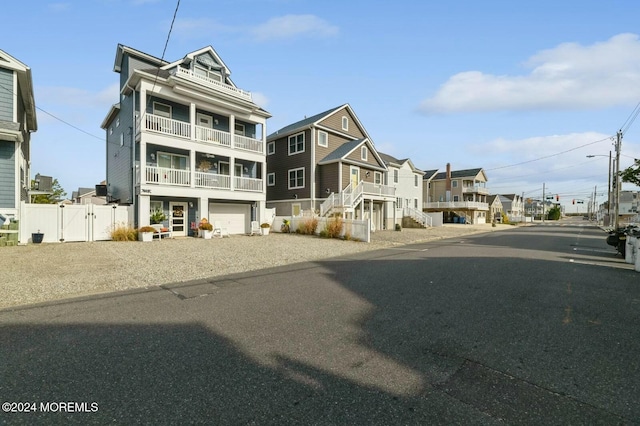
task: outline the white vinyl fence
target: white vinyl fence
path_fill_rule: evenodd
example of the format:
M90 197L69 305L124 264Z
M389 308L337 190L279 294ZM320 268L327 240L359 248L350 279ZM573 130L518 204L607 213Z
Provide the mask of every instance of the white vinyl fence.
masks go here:
M43 242L79 242L111 240L110 232L117 225L124 225L133 224L133 206L78 204L30 204L22 203L19 221L19 244L25 244L31 241L33 233L44 233Z
M353 239L369 243L371 240L371 225L370 220L361 220L341 219L343 222L343 227L340 236L343 237L347 234ZM290 231L293 232L298 229L299 225L310 219L310 217L299 216L301 217L291 217ZM315 217L318 221L318 225L316 229L316 235L326 228L329 221L334 220L333 218L319 217Z

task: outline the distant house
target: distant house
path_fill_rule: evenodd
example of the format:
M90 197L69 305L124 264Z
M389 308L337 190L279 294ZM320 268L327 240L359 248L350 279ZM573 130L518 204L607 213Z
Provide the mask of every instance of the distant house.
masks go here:
M524 221L524 202L521 196L516 194L500 194L499 196L505 212L511 222L519 222Z
M499 223L502 222L503 206L501 202L501 197L498 195L487 195L487 201L489 208L488 216L488 220L490 223L497 222Z
M425 212L443 212L444 222L459 222L479 224L486 223L489 210L487 199L489 191L486 186L488 178L482 168L451 171L451 165L447 164L445 172L437 173L430 181L430 185L427 186L428 196L422 207Z
M373 230L392 227L395 220L396 187L384 180L388 169L364 127L349 104L345 104L282 127L267 137L267 206L276 209L276 214L282 216L299 216L305 211L317 212L322 216L338 213L347 218L370 219Z
M37 131L37 124L32 75L29 67L4 51L0 50L0 214L9 218L19 218L20 202L29 202L30 176L30 149L31 133Z
M73 191L71 199L74 204L91 204L102 205L107 204L106 196L98 196L96 193L96 188L95 186L92 188L86 188L80 187L77 191ZM106 181L104 181L100 184L106 184Z
M231 233L249 233L252 221L267 221L265 209L266 194L265 175L266 121L271 115L255 103L251 93L238 88L230 78L231 71L211 46L194 51L175 61L169 62L132 48L118 44L113 70L119 74L119 100L109 111L101 126L106 131L107 173L107 197L110 202L134 205L136 226L149 225L151 212L162 210L167 218L164 223L174 236L190 235L194 224L204 217L213 223L218 222Z

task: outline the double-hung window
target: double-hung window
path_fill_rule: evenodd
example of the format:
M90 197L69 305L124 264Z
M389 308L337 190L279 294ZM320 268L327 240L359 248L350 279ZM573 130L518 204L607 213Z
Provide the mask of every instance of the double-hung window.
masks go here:
M288 189L293 189L304 188L305 184L304 168L298 168L296 169L292 169L288 171L289 178Z
M300 133L295 135L289 136L288 140L289 144L288 153L290 155L300 153L305 151L304 133Z

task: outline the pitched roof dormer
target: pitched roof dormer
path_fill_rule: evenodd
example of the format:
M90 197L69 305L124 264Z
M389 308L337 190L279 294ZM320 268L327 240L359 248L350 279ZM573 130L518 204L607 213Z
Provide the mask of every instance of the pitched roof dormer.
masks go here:
M387 168L384 162L369 139L365 138L366 139L359 139L348 142L341 145L318 162L319 165L324 165L339 162L344 162L368 167L378 169L385 172ZM369 152L373 155L376 164L374 165L349 158L354 152L364 146L365 146Z
M11 70L17 74L19 93L23 101L26 115L26 119L25 128L30 131L37 131L37 123L35 99L34 96L33 81L30 67L29 67L17 59L0 49L0 67Z

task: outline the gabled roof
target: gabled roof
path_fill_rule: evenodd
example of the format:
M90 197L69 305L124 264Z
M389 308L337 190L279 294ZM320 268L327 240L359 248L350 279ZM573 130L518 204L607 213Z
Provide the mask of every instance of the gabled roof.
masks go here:
M491 205L496 201L496 198L501 205L501 199L499 195L488 195L487 198L487 202L490 206Z
M159 67L168 64L168 62L161 59L138 50L121 44L119 43L117 46L116 57L114 63L114 67L113 71L119 73L121 69L122 60L124 53L128 53L133 56L141 58Z
M231 73L230 69L224 62L212 46L209 45L193 52L189 53L179 60L167 64L162 67L164 69L170 69L182 64L189 64L193 61L198 57L206 53L209 53L219 65L214 68L222 70L226 80L234 87L236 87L230 79L229 77Z
M390 155L380 152L378 152L381 158L386 166L395 166L400 167L404 164L407 163L413 172L424 174L422 170L416 168L412 162L409 158L402 159L398 159Z
M33 82L31 71L29 67L17 59L0 49L0 67L11 70L16 72L18 80L18 84L20 89L20 94L23 101L27 118L25 125L27 130L32 131L37 131L37 125L36 108L34 95Z
M345 159L353 152L361 146L366 144L380 165L378 168L381 170L387 170L384 162L368 138L352 140L341 145L318 162L319 165L323 165L341 161ZM370 164L366 164L367 167L377 168Z
M423 179L426 180L432 180L436 175L438 171L438 169L434 169L432 170L428 170L423 173L425 173Z
M283 137L315 125L325 119L341 110L346 109L351 113L358 127L369 141L373 143L366 130L349 104L348 103L328 110L310 117L309 117L288 125L274 132L267 136L268 141L276 138Z
M456 171L451 171L451 178L455 178L474 177L481 173L485 174L482 168L477 168L473 169L468 169ZM442 180L446 179L446 172L440 172L432 179L437 180ZM485 177L486 180L486 174Z
M516 194L500 194L500 196L508 199L512 201L517 197L520 197Z

